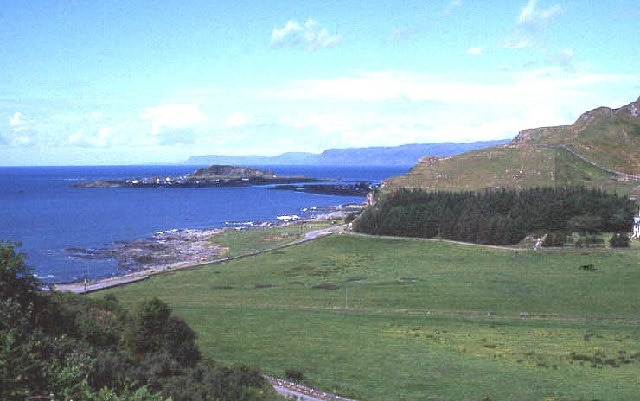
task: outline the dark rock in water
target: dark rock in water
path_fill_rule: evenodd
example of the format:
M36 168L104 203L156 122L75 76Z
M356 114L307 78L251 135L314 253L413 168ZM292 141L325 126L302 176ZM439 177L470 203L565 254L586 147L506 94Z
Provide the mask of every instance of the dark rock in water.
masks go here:
M353 196L365 196L379 187L379 184L370 182L358 182L356 183L336 183L314 184L305 184L303 183L295 185L278 185L272 188L274 189L281 190L290 190L307 193L332 195Z
M183 263L200 263L210 261L219 257L222 251L220 247L209 242L209 238L218 231L212 230L170 230L158 233L149 238L130 241L117 241L111 247L101 248L70 248L66 249L70 257L74 258L94 260L106 260L111 259L117 262L118 269L132 271L155 268L164 268Z

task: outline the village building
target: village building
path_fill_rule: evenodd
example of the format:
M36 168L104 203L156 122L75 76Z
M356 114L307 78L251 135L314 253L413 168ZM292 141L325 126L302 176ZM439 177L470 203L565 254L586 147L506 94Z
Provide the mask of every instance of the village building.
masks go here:
M640 239L640 210L639 210L638 214L639 215L634 217L634 220L632 234L631 238L636 239Z

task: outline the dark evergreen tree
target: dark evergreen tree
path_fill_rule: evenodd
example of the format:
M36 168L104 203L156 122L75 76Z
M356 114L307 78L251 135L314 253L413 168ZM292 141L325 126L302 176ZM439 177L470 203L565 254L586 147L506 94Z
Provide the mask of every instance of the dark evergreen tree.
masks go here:
M591 190L580 187L565 188L537 188L519 191L502 189L497 191L469 192L429 192L412 189L401 189L381 197L375 206L367 208L354 223L354 229L365 233L430 238L437 236L448 239L485 244L514 244L520 241L529 233L554 232L554 243L559 244L564 235L574 231L590 234L605 231L625 231L630 229L634 207L630 200L596 190Z

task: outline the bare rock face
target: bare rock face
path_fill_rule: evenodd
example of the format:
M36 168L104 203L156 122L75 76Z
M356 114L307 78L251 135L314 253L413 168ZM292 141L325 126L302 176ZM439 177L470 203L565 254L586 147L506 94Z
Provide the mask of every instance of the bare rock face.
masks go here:
M541 138L545 138L555 136L559 131L568 129L571 126L559 126L555 127L546 127L530 129L521 130L515 138L513 139L512 144L516 145L521 144L538 142Z
M613 110L612 113L614 116L631 119L636 119L640 118L640 96L637 101L629 104L618 109Z

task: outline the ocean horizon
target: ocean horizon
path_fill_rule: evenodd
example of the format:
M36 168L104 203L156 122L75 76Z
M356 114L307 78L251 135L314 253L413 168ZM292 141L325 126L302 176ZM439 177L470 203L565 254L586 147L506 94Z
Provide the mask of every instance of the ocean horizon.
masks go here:
M118 267L115 260L92 260L75 257L71 249L103 249L117 243L147 238L158 232L179 229L217 229L248 222L275 223L280 215L299 215L302 219L313 216L314 209L363 202L364 196L323 195L284 190L273 190L266 186L199 188L74 188L73 183L98 180L119 180L129 178L176 176L187 174L202 166L174 165L134 165L130 166L94 166L0 167L0 203L3 211L0 215L0 240L21 243L17 251L26 254L27 263L44 283L75 281L85 277L94 279L125 274ZM379 182L392 176L406 173L410 166L297 166L254 166L271 170L280 175L299 175L330 180Z

